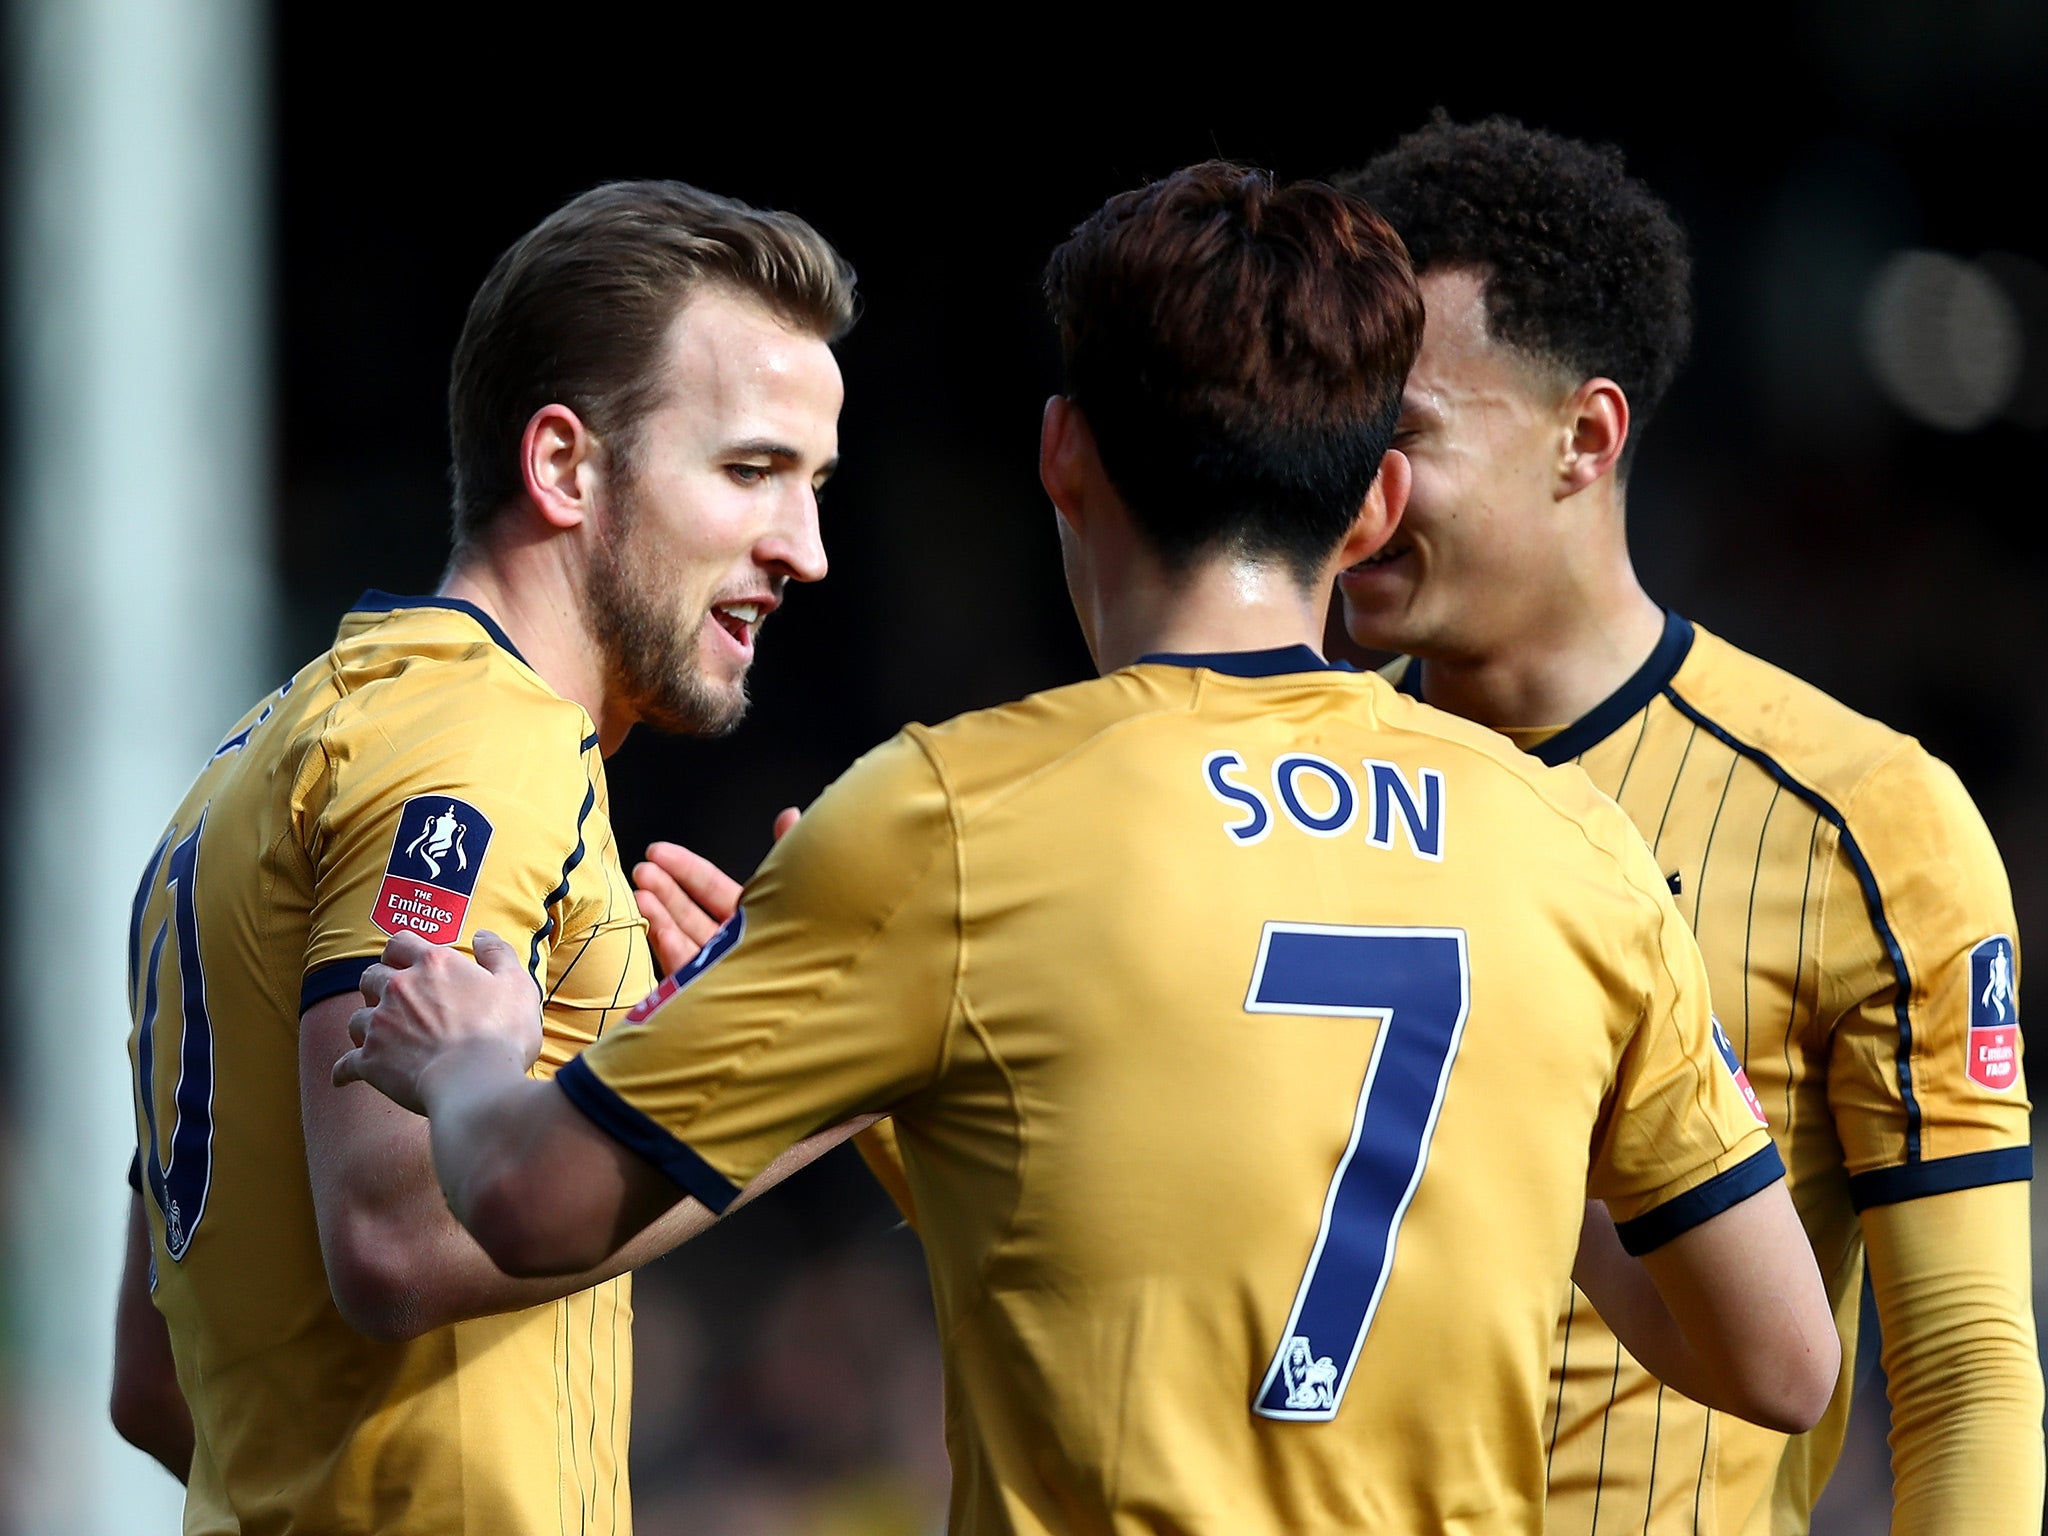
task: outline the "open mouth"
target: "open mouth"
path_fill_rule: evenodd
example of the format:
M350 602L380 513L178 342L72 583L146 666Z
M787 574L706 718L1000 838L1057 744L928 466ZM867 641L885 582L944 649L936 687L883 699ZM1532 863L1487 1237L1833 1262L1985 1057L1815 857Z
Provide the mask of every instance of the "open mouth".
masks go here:
M1353 572L1381 569L1402 559L1410 552L1413 546L1404 545L1397 548L1391 546L1382 548L1379 552L1349 568Z
M755 630L766 613L766 606L757 602L716 603L710 610L714 620L743 648L750 648Z

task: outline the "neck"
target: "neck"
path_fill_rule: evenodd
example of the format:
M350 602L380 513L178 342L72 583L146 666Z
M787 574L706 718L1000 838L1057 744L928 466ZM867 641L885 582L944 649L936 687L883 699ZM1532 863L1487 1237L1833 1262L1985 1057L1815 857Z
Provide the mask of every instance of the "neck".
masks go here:
M1623 547L1611 558L1558 584L1553 597L1520 610L1494 643L1465 654L1429 656L1424 663L1423 692L1428 703L1493 727L1544 727L1568 725L1598 705L1639 669L1655 648L1664 631L1664 612L1643 590Z
M499 625L534 672L559 695L581 706L597 727L601 751L608 756L622 743L635 719L609 697L606 668L588 623L581 572L566 560L563 540L522 540L513 532L485 541L453 563L438 589L438 595L466 600L487 612Z
M1321 654L1328 582L1312 583L1305 589L1283 563L1225 555L1171 575L1150 559L1132 560L1113 594L1096 594L1093 631L1096 665L1104 674L1155 653L1202 654L1258 650L1304 645Z

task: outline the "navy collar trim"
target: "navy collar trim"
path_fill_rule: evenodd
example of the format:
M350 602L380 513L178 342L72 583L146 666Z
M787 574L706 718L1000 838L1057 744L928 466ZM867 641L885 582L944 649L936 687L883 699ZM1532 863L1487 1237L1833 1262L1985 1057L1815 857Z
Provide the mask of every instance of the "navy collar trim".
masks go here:
M462 613L477 622L495 643L524 664L525 659L498 623L480 607L464 599L435 595L414 596L398 595L376 589L364 591L350 612L389 613L407 609L436 608Z
M1674 612L1666 611L1664 631L1648 659L1615 692L1556 735L1530 749L1531 754L1551 767L1568 762L1599 744L1642 710L1671 682L1689 653L1696 633L1689 621ZM1422 700L1422 662L1416 657L1404 668L1396 684L1401 692Z
M1260 678L1299 673L1338 670L1306 644L1264 650L1215 653L1149 653L1138 658L1138 664L1156 664L1205 669L1237 677Z

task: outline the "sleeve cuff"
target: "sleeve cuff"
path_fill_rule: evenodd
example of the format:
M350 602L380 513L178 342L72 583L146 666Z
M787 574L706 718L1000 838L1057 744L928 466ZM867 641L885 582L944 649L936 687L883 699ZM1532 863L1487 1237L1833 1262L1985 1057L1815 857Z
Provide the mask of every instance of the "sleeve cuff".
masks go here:
M1849 1181L1850 1200L1856 1211L1992 1184L2032 1179L2032 1151L2027 1145L1989 1150L1875 1170L1852 1176Z
M1783 1178L1786 1170L1774 1144L1767 1143L1758 1152L1707 1181L1629 1221L1617 1223L1617 1232L1626 1251L1637 1258L1662 1246Z
M722 1213L737 1198L740 1189L721 1175L694 1150L610 1089L579 1057L565 1064L552 1079L575 1107L601 1130L655 1167L685 1192L703 1202L715 1213Z
M379 959L377 955L346 959L320 966L307 973L302 981L300 1010L301 1016L315 1005L333 996L356 989L364 972Z

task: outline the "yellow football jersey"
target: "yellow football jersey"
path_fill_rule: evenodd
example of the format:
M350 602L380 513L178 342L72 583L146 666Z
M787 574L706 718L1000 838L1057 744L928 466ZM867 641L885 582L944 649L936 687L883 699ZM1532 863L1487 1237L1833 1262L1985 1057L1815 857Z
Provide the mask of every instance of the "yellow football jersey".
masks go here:
M625 1278L538 1308L456 1324L401 1345L371 1342L345 1323L329 1295L309 1188L299 1105L298 1024L304 1009L353 988L391 934L405 929L466 948L480 926L525 946L546 1000L543 1072L567 1062L653 984L645 930L613 844L597 737L585 711L549 690L482 611L455 600L368 595L343 621L335 645L244 719L213 754L151 856L136 899L129 949L141 1175L154 1241L154 1285L195 1429L186 1532L624 1533L631 1527L624 1475L630 1387L630 1298Z
M1716 1011L1779 1145L1843 1335L1843 1381L1822 1424L1792 1440L1694 1404L1653 1379L1617 1342L1580 1292L1568 1290L1558 1328L1546 1456L1551 1490L1550 1531L1575 1536L1616 1529L1657 1535L1801 1533L1839 1453L1848 1418L1863 1266L1861 1209L2030 1176L2028 1105L2019 1059L2016 928L2004 868L1981 818L1953 773L1914 742L1672 614L1657 650L1613 696L1563 730L1506 732L1547 764L1575 762L1630 815L1650 847L1705 955ZM1403 690L1427 696L1427 667L1393 665Z
M1576 771L1543 769L1496 736L1295 649L1224 656L1153 658L1107 677L899 736L862 759L819 800L758 871L737 914L689 967L555 1081L586 1115L716 1209L791 1142L864 1111L891 1111L933 1284L947 1373L954 1530L975 1533L1535 1532L1541 1529L1547 1353L1589 1186L1612 1203L1632 1246L1652 1248L1776 1179L1779 1159L1711 1045L1703 967L1657 871L1627 820Z

